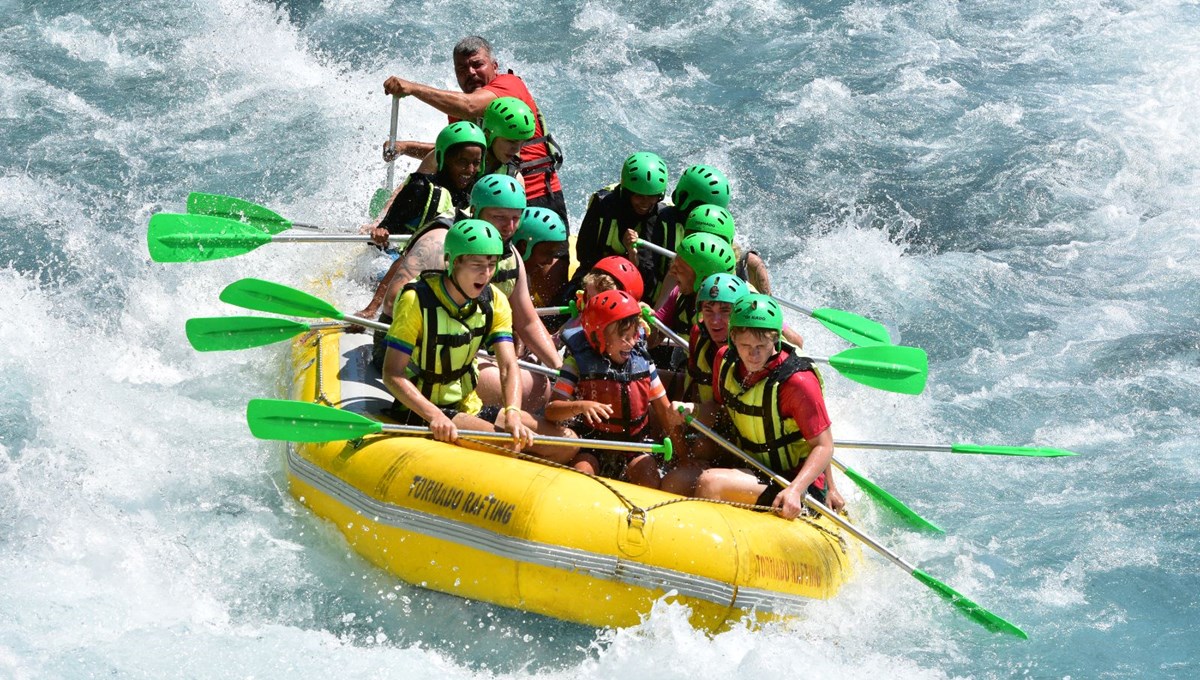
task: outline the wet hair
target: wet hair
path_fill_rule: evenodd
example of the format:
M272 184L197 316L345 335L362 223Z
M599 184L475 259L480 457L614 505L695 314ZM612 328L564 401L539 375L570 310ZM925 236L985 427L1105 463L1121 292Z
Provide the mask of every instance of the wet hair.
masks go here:
M459 41L453 49L453 58L457 60L467 58L481 51L486 51L488 55L494 58L494 53L491 45L486 39L480 36L467 36Z
M593 271L585 275L581 283L585 288L590 285L594 287L597 293L600 293L612 290L618 290L619 286L616 280L610 274L600 271Z
M610 328L615 328L618 337L622 337L635 327L640 327L643 333L648 333L649 329L647 325L640 314L634 314L613 322L606 326L604 332L607 333Z
M756 339L764 339L778 347L780 338L780 333L775 330L760 328L731 327L729 331L729 338L731 343L734 342L735 337L743 333L751 334Z

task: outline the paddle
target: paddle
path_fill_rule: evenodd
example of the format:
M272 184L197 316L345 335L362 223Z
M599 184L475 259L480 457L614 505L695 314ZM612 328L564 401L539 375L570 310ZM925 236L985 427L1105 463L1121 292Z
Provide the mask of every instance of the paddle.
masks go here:
M877 450L904 450L909 451L1008 456L1039 457L1047 458L1077 456L1077 453L1063 449L1043 447L990 446L965 443L939 444L838 440L833 443L838 447Z
M370 235L336 234L270 234L252 225L230 219L203 215L158 213L150 218L147 239L150 256L155 262L200 262L228 258L248 253L268 243L371 243Z
M373 195L369 204L369 216L374 219L379 216L391 194L394 184L394 167L395 160L393 156L393 160L387 162L387 174L386 187L378 189ZM400 95L393 95L392 102L390 120L389 147L394 149L397 136Z
M222 292L219 299L229 304L257 311L309 318L331 318L373 329L387 331L389 325L368 319L344 314L327 302L304 292L276 283L250 278L246 278L229 284ZM523 369L557 379L558 370L518 359L517 364ZM208 324L208 330L212 330L211 320ZM303 333L306 329L294 334Z
M922 517L888 492L854 470L844 465L834 457L832 462L869 496L892 511L916 529L944 533L941 528ZM899 349L910 350L916 348L900 348L896 346L876 346L872 347L853 348L828 359L817 359L837 368L844 363L838 358L848 353L852 355L849 361L853 362L849 376L853 379L865 378L874 381L879 377L870 375L871 367L864 370L863 366L874 367L876 362L869 361L863 362L863 354L876 355L883 353L892 354L890 350ZM902 386L911 386L909 379L901 378ZM884 369L883 382L887 383L888 371Z
M258 317L243 316L237 317L190 318L185 325L186 336L194 349L204 352L248 349L281 342L310 331L342 326L342 323L305 324L287 320Z
M859 346L887 345L892 344L889 332L885 326L868 318L838 309L824 308L813 310L775 296L773 296L780 305L814 318L832 332L853 344ZM676 253L655 244L639 239L637 243L639 247L645 247L653 252L668 258L676 258Z
M872 499L894 513L911 527L917 530L928 531L939 534L946 533L943 529L915 512L905 504L878 485L833 457L830 462L839 469Z
M192 347L199 351L219 351L247 349L277 343L310 331L341 327L345 327L350 322L306 324L280 319L257 317L208 317L189 319L185 326L186 334ZM518 360L518 365L525 370L552 378L557 378L559 374L557 370L539 364ZM389 327L383 323L366 320L365 324L361 320L356 323L373 329L386 331ZM479 356L490 356L481 350Z
M312 403L286 400L253 399L247 405L247 419L252 435L261 439L312 443L356 439L374 434L411 435L430 435L428 427L387 424L341 409ZM538 435L534 437L535 444L577 447L583 445L594 449L647 452L662 455L666 461L672 460L673 446L669 438L657 444L596 440ZM511 434L504 432L459 430L458 436L497 441L511 441Z
M1023 639L1028 639L1028 635L1017 626L990 612L920 569L907 562L818 501L806 493L804 501L806 506L832 521L845 531L862 542L930 588L957 609L992 632L1004 633ZM735 455L765 474L784 489L791 483L690 415L684 414L687 424L700 432L729 452Z
M569 315L573 317L578 316L579 312L576 302L573 301L567 305L535 308L535 313L539 316L546 316Z
M187 213L192 214L231 219L255 226L270 234L276 234L294 228L314 230L321 229L316 225L293 222L264 207L236 197L196 192L191 192L187 199Z

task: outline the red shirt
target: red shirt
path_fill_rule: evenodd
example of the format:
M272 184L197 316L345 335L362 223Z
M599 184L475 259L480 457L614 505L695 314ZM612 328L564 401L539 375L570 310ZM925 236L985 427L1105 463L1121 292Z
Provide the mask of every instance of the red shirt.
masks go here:
M793 419L805 439L812 439L818 436L831 426L819 381L815 373L811 371L801 371L794 374L779 387L779 411L785 419ZM725 345L718 349L713 366L713 378L714 396L718 404L722 403L719 383L721 367L729 347ZM762 380L788 356L787 351L779 352L762 370L755 373L750 384L754 384ZM740 363L735 369L735 377L742 380L746 378L745 365Z
M535 137L542 137L544 133L540 112L529 91L521 79L510 71L499 75L481 89L493 92L498 97L516 97L529 106L535 117ZM538 174L522 175L527 199L534 199L547 195L546 175ZM520 160L526 162L548 157L549 151L545 142L521 147ZM550 172L550 192L561 192L561 185L556 173ZM450 123L457 122L456 118L450 116Z

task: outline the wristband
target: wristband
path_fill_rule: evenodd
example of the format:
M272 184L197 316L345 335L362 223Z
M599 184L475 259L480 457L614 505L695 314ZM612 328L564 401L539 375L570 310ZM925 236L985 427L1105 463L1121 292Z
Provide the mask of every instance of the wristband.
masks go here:
M519 413L521 409L515 406L510 405L503 407L502 411L507 412L511 411Z

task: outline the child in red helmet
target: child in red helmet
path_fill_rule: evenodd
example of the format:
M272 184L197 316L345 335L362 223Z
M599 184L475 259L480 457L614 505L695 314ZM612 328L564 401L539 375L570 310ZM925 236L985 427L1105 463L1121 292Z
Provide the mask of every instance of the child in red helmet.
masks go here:
M680 419L671 409L665 390L645 349L641 308L637 299L623 290L610 290L598 294L588 302L581 315L582 328L563 334L568 351L545 413L547 420L558 422L581 419L573 429L584 439L604 439L639 442L646 440L657 430L665 432L681 452ZM657 489L661 480L657 461L649 453L589 452L586 448L571 462L575 468L588 473L618 478ZM649 427L652 415L657 428Z
M631 261L621 256L609 256L599 260L580 282L582 298L576 298L581 309L586 307L587 302L602 292L617 290L627 292L636 300L640 300L643 290L643 280L638 270ZM580 328L580 318L576 318L562 326L560 333L565 336L568 331Z

